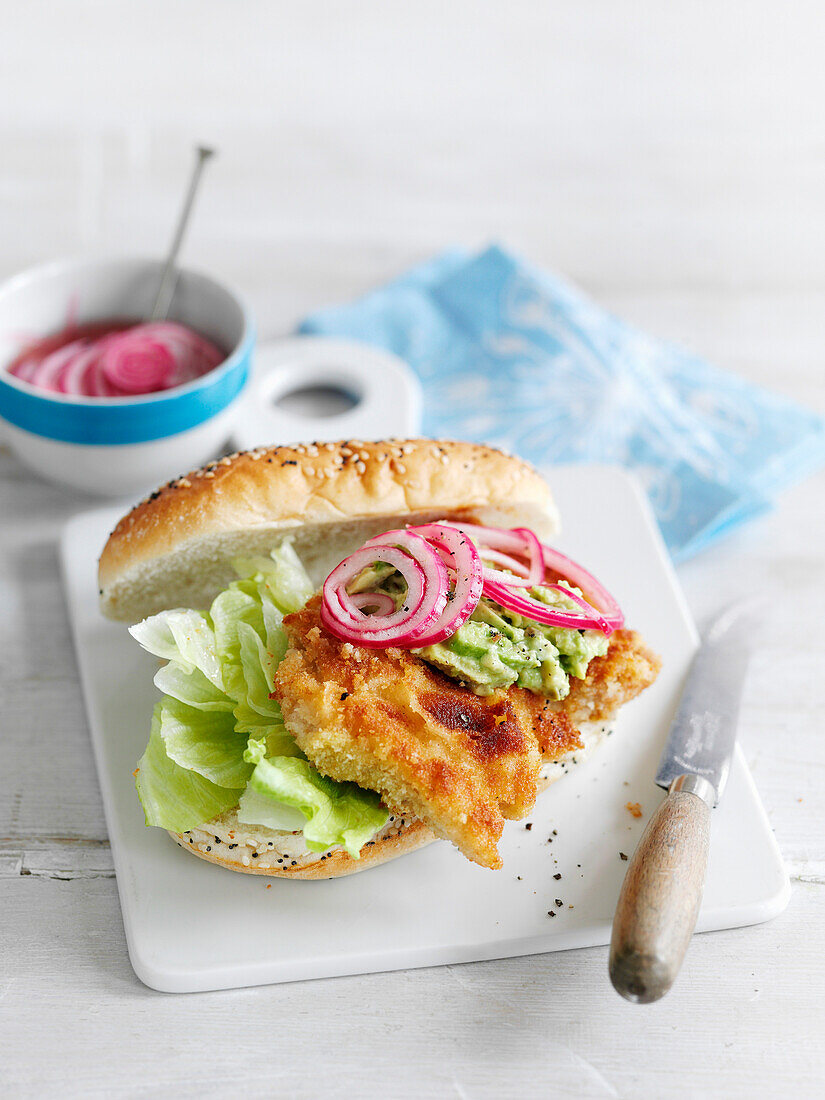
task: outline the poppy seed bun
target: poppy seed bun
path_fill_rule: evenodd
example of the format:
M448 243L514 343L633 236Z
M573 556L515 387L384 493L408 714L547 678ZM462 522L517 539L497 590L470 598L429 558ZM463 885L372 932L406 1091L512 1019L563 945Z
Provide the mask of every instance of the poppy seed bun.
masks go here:
M326 853L306 853L298 860L280 857L277 839L267 830L259 831L253 826L238 826L232 830L235 836L243 835L247 843L230 848L226 841L219 844L213 843L219 836L212 833L210 825L184 833L170 832L170 836L185 850L198 857L227 869L244 873L298 879L326 879L345 876L369 869L425 846L439 838L419 820L409 819L399 828L385 830L361 850L359 859L353 859L343 848ZM231 813L223 818L230 823L235 813ZM274 849L268 850L268 843L274 843ZM252 853L259 850L261 855L253 857Z
M172 606L208 607L212 599L235 578L230 562L237 556L265 554L289 534L314 583L319 585L331 569L371 536L397 526L465 515L492 526L529 526L546 539L558 530L558 517L548 486L530 465L497 450L472 443L415 439L371 442L349 441L263 448L229 456L167 484L121 518L105 545L99 564L100 610L111 619L132 622Z
M293 861L293 854L287 859L278 841L279 836L291 839L293 834L279 834L239 823L233 810L214 822L184 833L170 832L170 836L188 853L227 869L243 873L306 880L330 879L361 872L421 848L440 838L416 818L393 816L387 826L361 852L359 860L353 859L342 848L326 853L305 852ZM557 759L545 761L538 782L539 794L574 767L584 762L612 731L612 723L588 721L579 724L581 747L570 751Z

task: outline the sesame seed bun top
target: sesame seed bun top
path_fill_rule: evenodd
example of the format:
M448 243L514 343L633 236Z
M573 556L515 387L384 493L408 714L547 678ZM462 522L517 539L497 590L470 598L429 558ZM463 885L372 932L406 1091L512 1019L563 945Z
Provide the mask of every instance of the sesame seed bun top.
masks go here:
M172 606L204 607L235 577L230 563L235 556L265 553L288 535L318 585L335 564L374 534L406 523L464 516L497 526L530 525L541 537L550 537L559 525L548 486L531 466L494 448L463 442L414 439L370 442L350 441L270 447L228 456L163 486L121 518L110 536L98 562L101 611L108 617L129 622Z

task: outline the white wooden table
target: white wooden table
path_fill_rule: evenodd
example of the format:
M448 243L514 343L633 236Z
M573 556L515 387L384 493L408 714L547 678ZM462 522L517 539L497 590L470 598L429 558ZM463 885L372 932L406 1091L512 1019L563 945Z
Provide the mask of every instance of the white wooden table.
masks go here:
M576 5L375 2L345 5L202 1L191 5L0 2L4 59L0 79L0 277L59 252L161 250L194 139L219 144L185 258L240 284L256 309L263 337L286 331L311 307L345 299L445 245L499 239L574 277L611 309L825 412L825 162L822 157L822 7L818 0L680 5L584 0ZM756 654L743 711L743 745L795 883L789 910L770 925L697 937L676 990L661 1004L640 1008L622 1003L607 984L606 949L204 995L163 996L141 986L129 965L57 567L56 538L64 520L92 502L37 481L0 451L0 1096L105 1095L344 1097L810 1097L823 1095L825 998L825 740L825 475L787 492L775 512L679 570L699 622L734 595L757 587L773 594L777 613Z

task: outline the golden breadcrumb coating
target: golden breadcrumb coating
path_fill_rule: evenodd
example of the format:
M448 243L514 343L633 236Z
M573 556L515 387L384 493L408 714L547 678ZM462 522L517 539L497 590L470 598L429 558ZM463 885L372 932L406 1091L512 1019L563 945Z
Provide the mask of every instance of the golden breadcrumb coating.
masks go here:
M641 637L636 631L621 629L611 635L608 653L590 661L585 680L570 677L570 692L562 702L550 704L555 708L561 709L576 723L592 720L604 720L612 718L622 706L652 684L658 675L661 665L660 657L645 646Z
M413 814L441 836L452 841L467 857L485 867L501 867L497 846L506 818L522 818L534 807L540 766L580 746L578 731L564 707L517 687L479 697L403 649L369 650L341 641L323 629L319 618L320 596L315 596L303 610L284 619L291 646L276 672L275 690L286 723L300 747L323 774L380 792L387 806L395 812ZM618 676L611 676L613 643L594 677L600 686L573 702L573 714L588 710L604 718L655 678L655 660L633 633L617 631ZM634 661L640 674L633 676Z

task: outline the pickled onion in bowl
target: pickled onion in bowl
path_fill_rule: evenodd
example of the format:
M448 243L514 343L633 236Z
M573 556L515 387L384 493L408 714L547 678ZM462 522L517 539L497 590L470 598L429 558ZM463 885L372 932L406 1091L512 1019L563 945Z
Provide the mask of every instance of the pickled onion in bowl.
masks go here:
M163 391L186 384L207 373L225 360L227 354L216 345L188 327L178 323L165 321L130 325L125 322L68 327L64 332L33 343L21 352L8 368L9 373L30 385L59 394L89 397L131 397Z

